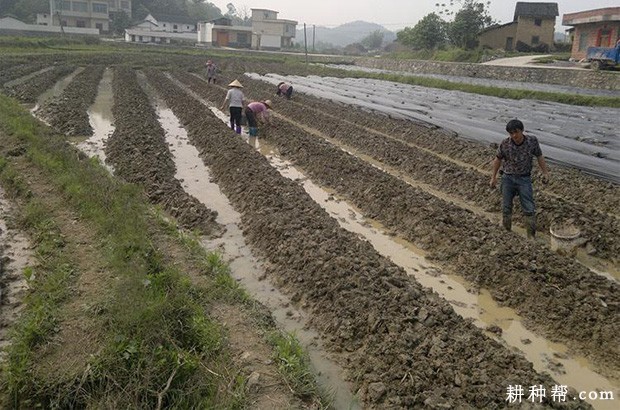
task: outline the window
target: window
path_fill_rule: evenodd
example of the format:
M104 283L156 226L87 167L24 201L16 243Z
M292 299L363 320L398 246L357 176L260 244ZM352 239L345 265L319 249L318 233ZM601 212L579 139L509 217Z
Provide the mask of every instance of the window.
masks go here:
M86 22L82 20L76 20L76 27L81 28L85 28L86 26Z
M534 21L535 26L541 26L542 24L542 19L540 18L535 18Z
M98 30L103 31L103 24L101 23L96 23L95 26Z
M76 12L88 12L88 3L84 2L73 1L75 2L72 3L72 10Z
M531 43L532 45L536 45L539 44L539 36L532 36Z
M121 1L121 8L124 9L130 9L129 2L130 1Z
M240 44L247 44L248 42L248 34L246 33L238 33L237 36L237 42Z
M69 26L67 24L67 21L66 20L62 20L61 22L61 26L65 27Z
M108 11L108 5L103 3L93 3L92 7L94 13L107 13Z
M588 33L584 32L581 32L579 36L578 51L585 51L587 47L587 43Z
M174 25L173 26L173 30L177 30L178 28L176 24Z
M70 11L71 9L71 2L69 1L63 1L61 7L62 10L65 11Z

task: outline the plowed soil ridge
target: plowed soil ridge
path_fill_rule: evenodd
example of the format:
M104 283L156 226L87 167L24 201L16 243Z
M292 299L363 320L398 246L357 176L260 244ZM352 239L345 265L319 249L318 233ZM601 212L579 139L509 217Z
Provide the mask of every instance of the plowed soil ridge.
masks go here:
M61 78L68 75L76 69L76 67L72 65L60 65L62 66L55 67L38 75L27 81L10 87L5 87L6 94L19 100L26 103L34 103L37 97L45 91L50 88Z
M103 75L104 66L88 66L80 73L75 76L75 77L63 91L61 95L46 103L37 111L56 130L69 136L91 136L93 132L89 119L87 111L96 98L98 85Z
M501 303L514 308L536 329L552 340L563 341L601 366L616 372L620 369L618 336L620 332L620 324L617 319L620 305L620 285L599 276L569 258L558 255L546 247L532 242L516 234L503 232L493 223L413 187L297 127L281 122L278 127L267 129L267 139L279 148L281 154L300 166L317 182L335 190L365 212L367 216L376 219L431 253L431 257L446 268L491 291L495 299ZM212 101L223 99L224 90L211 86L191 75L175 73L185 84Z
M479 330L456 314L447 302L406 275L403 270L378 254L370 245L344 230L295 183L283 177L258 153L234 134L205 107L178 88L160 72L147 69L147 77L186 127L191 141L198 148L221 188L242 216L244 234L257 252L269 262L268 273L302 306L313 313L311 322L324 336L357 386L365 408L440 406L452 408L504 408L503 393L512 380L541 380L543 384L552 382L548 376L537 374L526 361L482 334Z
M107 159L114 167L116 173L126 180L143 186L150 201L159 204L178 220L183 227L190 230L195 229L207 235L219 235L224 230L215 220L217 214L196 199L185 192L180 182L174 178L176 168L166 142L164 132L144 91L140 88L135 71L126 67L116 67L113 82L114 102L113 111L116 127L106 146Z
M316 98L301 96L301 102L290 104L278 104L278 112L294 121L311 127L386 164L398 169L415 179L434 186L439 190L458 197L490 212L500 213L500 205L499 192L489 188L490 174L481 172L472 165L468 167L457 164L397 139L386 137L386 134L376 130L378 120L372 128L359 125L347 120L347 113L354 110L348 108L344 114L337 117L327 110L322 108L322 102ZM537 224L540 231L548 232L550 227L554 222L571 220L582 232L582 237L587 240L592 253L602 258L615 260L620 253L620 219L617 214L619 208L612 207L619 201L613 194L618 190L608 189L605 202L573 203L557 196L547 194L541 184L535 180L537 199ZM255 94L268 92L264 85L251 81L251 88L261 90ZM514 219L521 220L521 215L517 206ZM426 133L425 138L432 139L436 136ZM398 139L402 131L395 132ZM604 206L606 202L611 202L609 207ZM614 214L607 213L613 208ZM318 116L322 121L315 121ZM599 205L604 211L598 210Z

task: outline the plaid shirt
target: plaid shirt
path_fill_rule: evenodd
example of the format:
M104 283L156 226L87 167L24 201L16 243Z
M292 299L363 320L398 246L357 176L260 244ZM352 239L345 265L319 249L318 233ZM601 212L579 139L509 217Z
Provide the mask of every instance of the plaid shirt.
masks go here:
M540 146L536 137L524 135L524 140L519 146L509 137L503 140L498 149L496 157L502 160L502 172L511 175L530 175L532 168L532 161L533 157L538 157L542 155Z

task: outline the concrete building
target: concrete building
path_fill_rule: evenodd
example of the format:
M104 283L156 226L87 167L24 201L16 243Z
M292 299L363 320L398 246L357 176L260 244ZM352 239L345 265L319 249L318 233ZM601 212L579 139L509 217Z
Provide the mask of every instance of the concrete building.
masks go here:
M572 26L571 32L572 44L571 57L578 60L585 58L586 54L587 48L592 46L601 47L613 47L620 38L620 7L611 7L564 14L562 24L566 26Z
M252 44L252 27L248 26L238 26L232 25L232 19L225 18L216 19L210 22L200 22L198 25L198 42L222 47L243 48L251 48Z
M262 9L251 9L252 15L252 48L259 49L264 49L279 50L279 49L292 46L292 41L295 37L296 31L297 21L281 19L277 19L278 12L272 10Z
M552 48L554 43L555 19L559 15L557 3L540 3L518 2L516 4L513 21L505 24L491 26L479 33L478 39L481 46L486 46L495 49L503 49L507 51L524 51L529 48Z
M124 12L131 18L131 0L50 0L49 25L56 26L86 28L98 29L101 33L110 31L110 15L119 12ZM42 16L41 20L42 24L44 20ZM36 21L39 23L39 16Z
M0 34L20 35L31 34L35 35L46 34L46 35L53 34L61 35L62 34L69 34L84 35L99 36L99 30L94 28L62 27L60 26L52 26L48 24L42 24L47 22L42 16L40 22L38 19L36 24L27 24L11 16L6 16L1 18L0 19Z
M297 22L292 20L278 19L276 11L264 9L252 9L251 26L233 26L230 19L222 18L207 22L199 22L198 37L199 43L221 47L248 48L267 50L278 50L292 46L292 42L295 37Z

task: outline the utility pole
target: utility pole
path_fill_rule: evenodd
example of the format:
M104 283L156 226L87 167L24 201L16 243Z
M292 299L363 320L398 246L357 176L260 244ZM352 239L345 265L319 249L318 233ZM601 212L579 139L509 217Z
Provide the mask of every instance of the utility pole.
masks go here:
M314 54L315 52L315 28L316 28L314 24L313 25L313 35L312 50Z
M306 66L308 63L308 53L307 40L306 27L306 23L304 23L304 38L305 54L305 58Z

